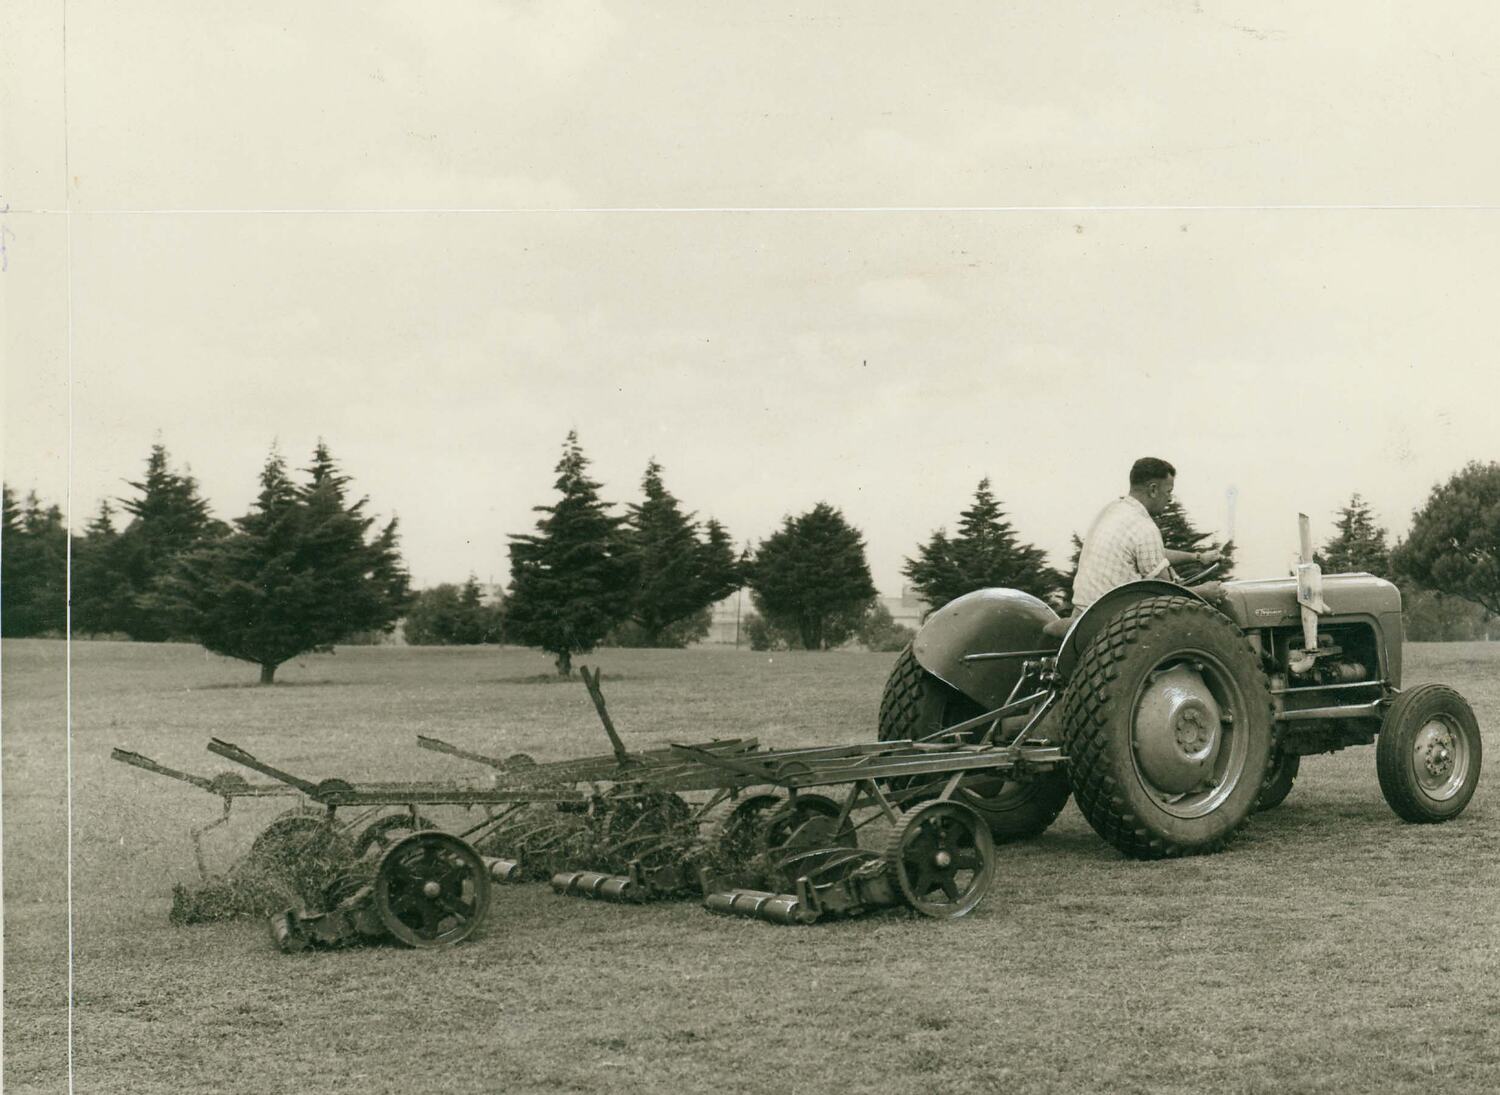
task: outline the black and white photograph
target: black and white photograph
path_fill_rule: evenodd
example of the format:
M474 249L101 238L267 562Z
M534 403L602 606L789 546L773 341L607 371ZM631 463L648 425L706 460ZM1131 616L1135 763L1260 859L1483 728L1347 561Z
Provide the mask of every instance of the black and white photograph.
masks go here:
M1500 749L1500 11L1493 4L1163 0L717 5L668 0L483 0L228 4L13 0L0 14L0 353L3 363L0 697L4 1091L21 1093L552 1092L1480 1093L1500 1090L1500 804L1483 753Z

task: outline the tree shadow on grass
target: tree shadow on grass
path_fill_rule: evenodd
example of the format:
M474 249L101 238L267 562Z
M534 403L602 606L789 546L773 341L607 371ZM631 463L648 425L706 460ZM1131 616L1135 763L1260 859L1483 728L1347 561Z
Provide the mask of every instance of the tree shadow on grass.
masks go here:
M476 683L489 684L526 685L564 685L582 690L584 686L581 676L563 677L553 673L486 678ZM649 680L649 677L631 676L615 673L600 672L601 683L616 682L628 679L635 681Z
M217 683L188 687L186 691L234 690L242 689L252 691L261 689L274 690L289 688L317 687L338 685L347 686L356 686L359 682L325 678L314 680L278 681L270 685L264 685L255 681Z

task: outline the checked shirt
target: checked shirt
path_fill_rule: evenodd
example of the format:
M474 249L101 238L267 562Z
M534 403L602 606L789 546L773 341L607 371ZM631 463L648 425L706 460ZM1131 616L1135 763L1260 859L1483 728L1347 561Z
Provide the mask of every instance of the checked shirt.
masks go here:
M1160 530L1141 502L1128 494L1108 504L1098 515L1084 540L1073 590L1073 602L1078 610L1084 609L1113 588L1131 581L1158 576L1167 569L1168 563Z

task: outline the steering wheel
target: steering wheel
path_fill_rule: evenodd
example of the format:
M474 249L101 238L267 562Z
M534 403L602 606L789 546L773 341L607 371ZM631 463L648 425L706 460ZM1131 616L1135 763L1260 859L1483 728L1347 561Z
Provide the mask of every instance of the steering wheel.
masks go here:
M1189 578L1177 577L1174 570L1173 575L1178 584L1189 587L1196 586L1222 567L1222 560L1209 565L1196 574Z

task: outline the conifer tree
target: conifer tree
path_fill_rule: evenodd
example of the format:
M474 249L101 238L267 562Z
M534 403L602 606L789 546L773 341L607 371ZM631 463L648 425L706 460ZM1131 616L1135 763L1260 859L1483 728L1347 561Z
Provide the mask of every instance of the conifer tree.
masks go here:
M1314 558L1327 574L1365 572L1381 577L1389 577L1390 555L1386 540L1386 530L1375 523L1369 504L1356 492L1341 510L1335 524L1336 531Z
M536 533L510 536L511 580L506 606L507 639L542 649L555 657L559 676L570 677L573 654L589 653L629 611L631 570L620 529L624 519L608 513L609 505L598 498L599 484L587 476L588 461L578 442L576 431L569 431L556 472L555 488L561 496L553 505L532 507L541 516Z
M235 531L180 558L152 601L183 631L211 651L260 665L260 684L273 684L276 669L287 660L311 651L328 651L339 640L363 631L390 631L407 602L409 579L400 558L395 518L371 535L376 521L364 513L367 498L348 504L342 490L348 479L339 475L321 442L313 466L324 465L324 475L311 469L307 484L293 484L282 459L273 449L261 473L259 493L250 511L235 521Z
M0 529L0 633L7 637L62 635L67 628L67 534L61 510L55 505L44 506L34 491L29 492L23 504L18 505L8 485L3 486L3 525Z
M934 533L927 544L919 546L917 559L907 558L902 572L934 610L957 597L981 588L1000 587L1017 589L1045 598L1061 588L1062 579L1047 563L1044 551L1020 540L991 491L988 477L980 481L970 507L961 513L958 533L951 538L941 529Z
M786 518L782 528L762 541L746 573L756 610L771 626L796 633L806 650L823 650L837 645L855 632L876 593L866 559L863 538L835 507L821 502L802 515Z
M502 640L503 607L485 604L477 578L471 574L462 587L451 583L443 583L415 594L403 623L404 638L410 645L466 645L498 643Z
M623 532L632 579L630 617L640 630L640 646L683 645L686 630L679 625L695 619L707 608L739 587L740 577L731 537L717 521L710 519L701 535L693 513L683 514L678 500L666 488L661 477L662 468L653 458L642 479L643 503L630 505Z
M134 640L158 641L179 637L158 609L160 602L152 596L155 587L171 569L177 557L227 532L227 526L212 517L207 502L199 496L197 483L191 475L172 471L165 446L156 442L148 455L146 473L142 480L128 482L140 495L120 502L132 519L110 550L110 565L122 575L129 592L121 619L113 621Z
M73 553L71 626L73 634L92 635L125 631L134 610L134 592L128 580L121 554L122 540L114 522L114 509L106 498L85 528L83 537L75 537Z
M1224 559L1211 576L1211 580L1220 581L1229 579L1232 575L1235 546L1231 543L1222 545L1211 533L1203 532L1195 527L1181 503L1174 496L1154 519L1162 533L1164 546L1169 549L1191 552L1200 552L1215 549L1223 549ZM1179 567L1182 578L1192 578L1196 572L1192 566Z

